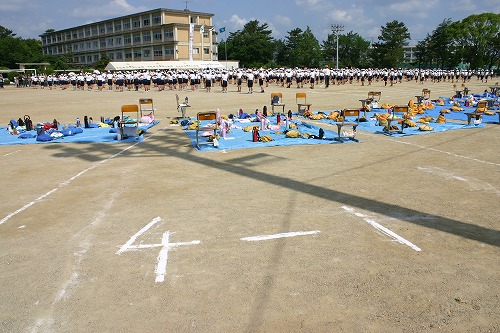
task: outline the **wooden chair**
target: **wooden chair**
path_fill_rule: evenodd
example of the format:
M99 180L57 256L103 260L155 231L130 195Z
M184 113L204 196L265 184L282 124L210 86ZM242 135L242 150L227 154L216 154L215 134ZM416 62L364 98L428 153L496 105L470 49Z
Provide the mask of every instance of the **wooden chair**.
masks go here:
M296 101L298 108L298 113L299 115L303 115L306 110L310 109L310 108L312 104L311 103L307 103L307 96L305 92L298 92L300 93L296 93Z
M404 124L407 119L410 119L409 106L394 106L392 109L391 113L387 119L387 127L384 129L389 133L396 132L402 134L404 133L404 128L405 124ZM400 129L391 129L391 123L393 122L400 123L401 127Z
M139 110L139 106L135 104L131 104L129 105L122 105L121 110L121 118L119 123L119 127L117 131L119 140L125 138L133 136L134 137L138 137Z
M430 100L430 90L425 88L422 90L422 94L420 95L415 96L417 99L417 103L420 104L423 102L426 103Z
M156 110L154 107L152 98L140 98L139 101L140 113L141 117L146 114L153 113L153 116Z
M182 119L186 118L186 108L190 107L190 105L188 103L188 99L186 96L184 103L180 103L179 97L177 93L176 96L177 110L179 113L180 111L182 116L181 117Z
M275 114L274 109L274 107L282 107L282 111L284 114L285 110L285 105L286 104L282 103L283 99L283 96L281 92L274 92L276 93L271 93L271 110L272 114ZM274 102L273 101L273 100L275 96L279 98L278 101L278 103Z
M338 137L334 139L340 142L344 142L344 139L348 139L356 142L360 141L355 138L357 126L359 125L360 111L359 109L345 109L340 112L341 121L334 123L337 127ZM350 129L343 129L346 127L353 127Z
M217 117L215 111L209 111L207 112L198 112L197 115L198 126L196 128L196 145L198 149L200 149L199 134L208 131L213 131L214 138L216 136L217 132L217 125L216 121ZM214 144L215 140L211 142L206 142L209 144ZM206 122L210 120L213 120L213 122Z
M479 100L474 111L472 112L464 112L464 114L466 114L468 119L467 120L468 125L470 125L473 117L475 120L479 120L483 116L484 112L487 108L487 101L483 100L480 101Z

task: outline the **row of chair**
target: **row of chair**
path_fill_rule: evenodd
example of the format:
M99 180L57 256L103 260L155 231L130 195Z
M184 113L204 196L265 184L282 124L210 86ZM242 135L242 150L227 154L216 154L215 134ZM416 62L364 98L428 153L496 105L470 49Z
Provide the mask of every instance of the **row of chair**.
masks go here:
M118 133L120 137L131 136L138 136L138 128L140 120L144 115L150 114L154 114L156 110L154 106L152 98L139 98L139 104L130 104L122 105L121 110L121 117L120 119Z

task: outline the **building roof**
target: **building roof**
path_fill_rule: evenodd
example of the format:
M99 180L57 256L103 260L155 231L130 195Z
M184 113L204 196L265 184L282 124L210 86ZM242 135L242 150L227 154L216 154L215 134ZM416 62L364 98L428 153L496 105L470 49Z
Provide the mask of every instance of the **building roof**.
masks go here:
M221 69L225 67L219 62L217 61L142 61L138 62L109 62L105 69L111 71L147 70L168 69L203 69L210 68Z
M87 26L97 24L101 24L106 22L133 16L138 15L160 11L182 14L180 13L185 14L189 13L195 15L202 15L215 16L214 14L210 13L196 12L188 10L180 10L161 8L156 8L158 9L149 10L141 12L129 14L127 15L111 18L99 21L89 23L82 25L64 29L59 30L55 30L51 32L45 33L38 35L41 37L46 35L50 35L55 33L59 33L64 31L78 29Z

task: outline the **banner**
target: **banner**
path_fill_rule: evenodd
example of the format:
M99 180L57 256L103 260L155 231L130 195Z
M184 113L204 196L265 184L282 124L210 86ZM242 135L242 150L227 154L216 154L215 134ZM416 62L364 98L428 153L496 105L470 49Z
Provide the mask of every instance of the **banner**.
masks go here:
M189 60L192 61L193 61L193 42L194 28L194 24L192 23L190 24L189 33Z

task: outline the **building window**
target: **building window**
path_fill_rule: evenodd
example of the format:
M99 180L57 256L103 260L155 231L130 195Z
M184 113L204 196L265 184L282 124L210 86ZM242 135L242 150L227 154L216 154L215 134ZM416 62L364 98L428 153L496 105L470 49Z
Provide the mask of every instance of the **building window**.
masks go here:
M130 25L130 20L128 19L124 21L123 24L124 30L130 30L131 24Z
M125 35L124 38L124 44L126 45L130 45L131 43L131 36L129 35Z
M151 36L150 32L144 32L143 35L143 42L150 42L151 40Z
M106 41L105 39L101 39L100 42L100 47L102 48L106 48Z
M122 29L122 25L120 21L118 22L116 22L114 28L115 26L115 31L121 31Z
M99 44L97 40L96 40L94 41L93 42L93 47L94 49L98 49Z
M108 53L108 57L112 60L114 60L114 53Z
M159 13L154 13L152 17L153 25L156 25L161 24L161 14Z
M140 18L138 17L132 19L132 24L133 28L139 28L140 26Z
M195 55L199 54L199 48L193 48L193 54Z
M107 46L113 46L113 38L108 38L107 41Z
M165 55L174 55L174 47L170 46L166 46L165 49Z
M80 56L80 61L81 63L85 63L85 56Z
M161 30L158 30L153 32L153 39L156 41L161 41L162 39L162 34Z
M125 59L130 59L132 58L132 54L131 51L125 51L124 56Z
M203 38L205 39L209 38L209 33L208 32L204 32L203 34Z
M99 55L94 55L93 57L93 61L96 62L99 60Z
M85 31L85 36L88 37L92 34L91 33L90 27L87 27Z
M105 32L105 26L103 25L99 25L99 32L100 34L104 34Z
M161 49L154 49L154 57L162 57L163 55L163 50Z
M97 35L98 30L97 26L92 26L92 35L95 36Z
M81 50L85 50L85 45L83 42L79 44L80 51Z
M91 49L91 42L86 42L86 49L89 50Z
M107 23L106 28L106 32L108 33L112 33L113 31L113 24L111 23Z
M143 52L144 58L150 58L151 56L151 50L149 49L144 49Z
M58 35L57 36L57 41L60 42L62 41L62 35L60 34Z
M148 14L147 16L143 16L142 21L143 19L143 26L145 27L150 25L150 18Z
M115 45L121 45L122 43L122 37L116 37L115 40Z
M205 47L204 50L204 54L207 55L210 53L210 48Z
M197 24L197 17L191 17L190 22L190 23Z
M133 37L133 42L134 44L138 43L137 44L141 42L141 35L137 33L138 34L134 34Z
M141 58L142 56L141 50L135 50L134 53L134 58Z
M78 36L79 38L83 38L84 37L84 33L83 29L79 29L81 30L78 30Z
M67 41L71 40L71 33L66 33L66 39Z
M172 39L174 37L173 30L165 30L164 33L165 39Z
M116 59L119 60L123 59L123 55L122 52L117 52L116 55Z
M91 63L92 61L92 57L93 56L89 55L87 57L87 63Z

